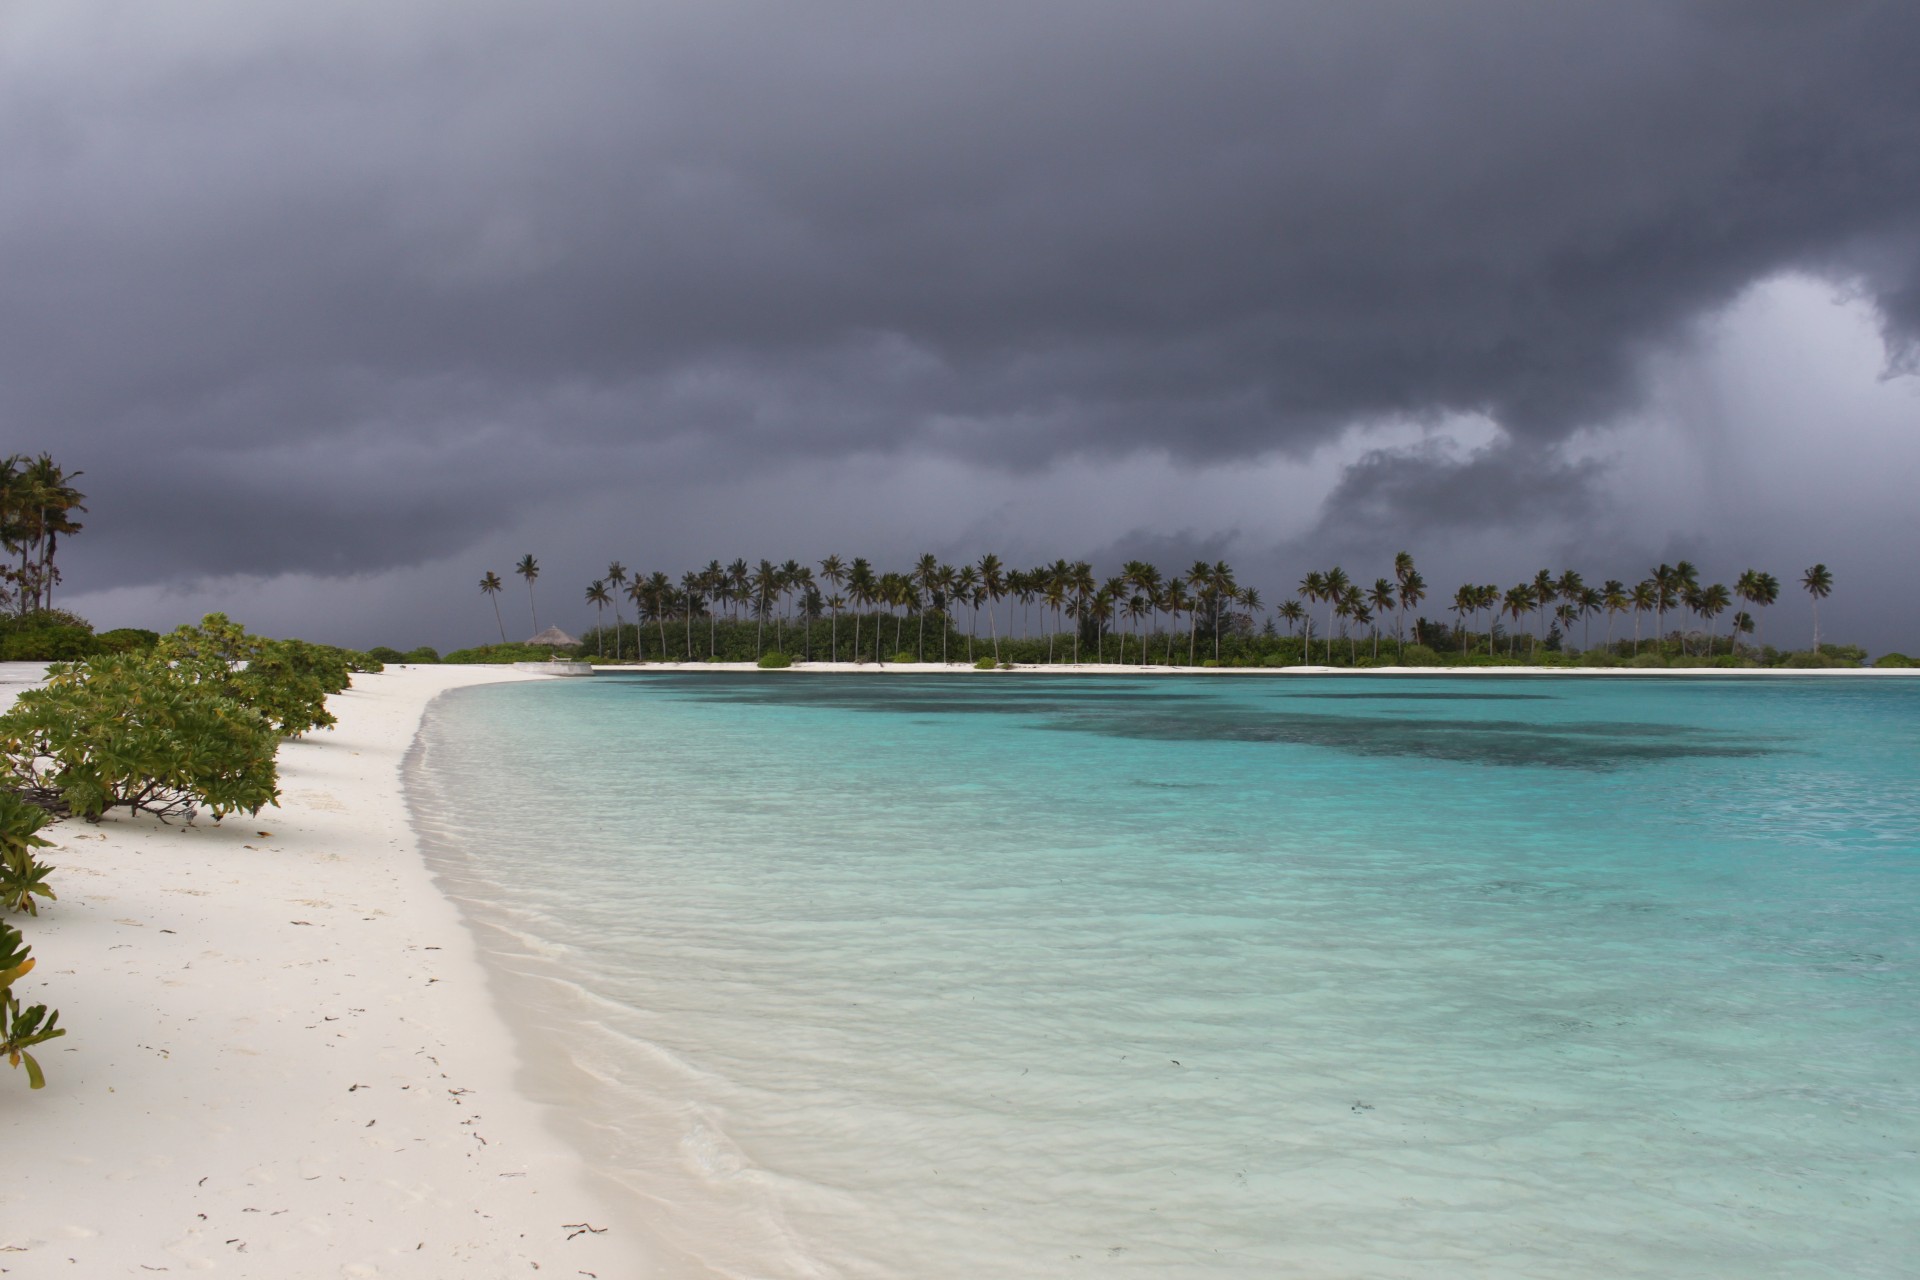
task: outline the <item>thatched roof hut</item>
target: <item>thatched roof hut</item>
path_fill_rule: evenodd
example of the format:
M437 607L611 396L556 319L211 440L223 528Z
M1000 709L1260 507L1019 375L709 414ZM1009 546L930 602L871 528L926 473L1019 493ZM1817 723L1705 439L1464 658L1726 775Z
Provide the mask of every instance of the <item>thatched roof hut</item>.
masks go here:
M550 626L527 640L527 644L555 647L569 647L578 645L579 641L556 626Z

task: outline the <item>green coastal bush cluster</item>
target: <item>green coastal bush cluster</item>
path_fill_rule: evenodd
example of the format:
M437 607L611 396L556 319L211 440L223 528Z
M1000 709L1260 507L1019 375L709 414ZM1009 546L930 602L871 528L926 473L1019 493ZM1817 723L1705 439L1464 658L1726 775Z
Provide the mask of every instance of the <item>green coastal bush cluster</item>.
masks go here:
M208 811L217 819L233 811L253 812L277 799L275 760L278 741L335 723L324 700L347 686L354 672L380 669L368 656L321 645L253 636L220 613L162 637L153 648L52 666L45 686L25 692L0 720L0 772L22 794L92 820L120 806L168 818Z
M158 640L157 633L141 629L123 628L96 634L86 620L64 610L43 609L21 614L0 616L0 661L74 661L105 654L129 652L152 647Z
M325 699L349 686L353 673L380 671L378 659L330 646L255 636L220 613L160 638L50 667L46 685L23 693L0 719L0 788L0 832L0 909L37 915L39 899L53 900L49 869L34 854L48 843L38 835L53 808L91 819L121 807L166 819L208 811L216 820L233 811L255 812L278 799L276 758L279 741L334 724ZM33 958L16 928L0 923L0 1050L12 1065L26 1067L31 1088L45 1081L28 1048L65 1033L43 1004L22 1006L12 987L33 968Z
M12 987L34 967L34 960L19 931L11 923L0 919L0 1052L14 1068L25 1067L30 1089L44 1088L44 1075L29 1048L66 1034L57 1024L59 1015L42 1004L23 1006ZM45 811L10 793L0 791L0 910L38 914L36 898L53 900L56 896L47 881L52 869L37 860L36 850L49 844L37 834L50 818Z

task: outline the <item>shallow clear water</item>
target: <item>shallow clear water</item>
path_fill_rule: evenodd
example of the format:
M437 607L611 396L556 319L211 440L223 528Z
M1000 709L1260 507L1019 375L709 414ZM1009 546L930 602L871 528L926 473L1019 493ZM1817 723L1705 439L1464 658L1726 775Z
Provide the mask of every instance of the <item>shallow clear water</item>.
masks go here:
M672 1247L737 1276L1613 1277L1912 1276L1920 1229L1920 683L1869 681L927 677L692 674L475 687L434 704L410 780L419 821L511 979L546 1095L570 1104L596 1154L648 1199Z

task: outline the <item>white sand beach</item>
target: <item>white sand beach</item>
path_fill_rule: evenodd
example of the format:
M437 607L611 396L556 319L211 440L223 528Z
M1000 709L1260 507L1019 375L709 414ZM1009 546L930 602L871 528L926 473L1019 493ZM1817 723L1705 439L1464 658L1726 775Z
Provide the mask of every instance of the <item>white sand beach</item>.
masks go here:
M497 1010L473 939L417 852L401 790L400 766L425 706L438 692L464 684L534 677L486 667L407 667L368 677L331 701L340 725L281 748L282 807L186 826L118 815L95 825L71 819L50 828L57 900L19 923L39 962L18 993L58 1008L69 1035L40 1048L48 1087L30 1093L23 1072L0 1070L0 1120L12 1172L0 1190L0 1276L94 1278L193 1272L239 1277L498 1277L536 1274L613 1278L685 1274L648 1257L634 1212L614 1189L591 1184L580 1157L516 1088L517 1041ZM8 702L41 668L12 663L0 676L0 701Z

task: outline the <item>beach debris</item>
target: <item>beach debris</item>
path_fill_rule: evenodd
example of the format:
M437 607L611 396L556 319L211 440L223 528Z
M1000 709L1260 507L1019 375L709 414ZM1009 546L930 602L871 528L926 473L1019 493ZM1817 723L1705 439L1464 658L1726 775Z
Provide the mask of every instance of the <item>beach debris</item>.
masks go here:
M609 1228L595 1227L586 1222L572 1224L563 1224L563 1230L567 1230L570 1234L566 1237L569 1241L581 1234L604 1234Z

